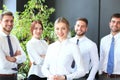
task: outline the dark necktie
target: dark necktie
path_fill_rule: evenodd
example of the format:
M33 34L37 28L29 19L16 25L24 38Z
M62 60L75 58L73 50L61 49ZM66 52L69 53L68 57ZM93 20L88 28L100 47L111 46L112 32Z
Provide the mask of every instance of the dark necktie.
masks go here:
M80 44L79 43L79 39L77 39L76 45Z
M71 67L74 68L75 66L75 61L73 60ZM79 43L79 39L77 39L76 45L80 44Z
M9 53L12 58L14 55L12 46L9 34L7 37L9 47L10 53ZM13 68L11 69L17 71L17 68Z
M114 64L114 37L112 37L111 46L110 47L108 59L107 69L107 73L110 74L114 73L113 72Z
M10 52L10 54L11 58L14 54L13 55L13 50L10 38L10 36L7 36L8 43Z

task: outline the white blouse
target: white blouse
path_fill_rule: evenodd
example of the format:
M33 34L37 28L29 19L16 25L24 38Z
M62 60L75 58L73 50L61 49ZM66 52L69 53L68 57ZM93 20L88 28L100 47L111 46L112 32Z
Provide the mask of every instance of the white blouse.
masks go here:
M85 75L85 74L82 61L78 46L72 43L67 39L68 40L65 40L62 42L57 41L53 43L50 45L49 45L45 59L42 69L43 74L47 77L51 76L52 75L65 75L67 76L67 80L72 80L72 79L81 77ZM71 65L73 60L74 59L77 66L76 71L75 69L74 73L71 67Z
M36 64L32 64L28 73L28 76L32 74L34 74L40 77L44 77L41 72L41 67L43 64L44 58L43 58L39 56L44 54L45 56L47 49L48 45L45 40L39 40L33 37L32 38L32 39L28 41L27 46L26 44L28 54L31 62L33 63L33 62Z

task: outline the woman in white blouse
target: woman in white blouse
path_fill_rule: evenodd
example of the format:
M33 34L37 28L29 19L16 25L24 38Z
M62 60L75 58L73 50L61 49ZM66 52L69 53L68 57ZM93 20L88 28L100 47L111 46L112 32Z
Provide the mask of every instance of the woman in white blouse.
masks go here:
M27 47L27 51L30 59L31 65L30 69L28 73L28 80L39 80L41 78L44 80L44 77L42 73L41 72L41 67L43 64L44 59L47 49L48 45L45 40L40 39L41 35L43 31L43 26L41 21L33 21L31 25L31 29L32 37L28 42L26 46Z
M70 80L84 76L85 74L82 61L81 58L81 57L78 46L73 43L70 42L67 36L68 36L69 31L70 27L69 29L69 24L67 20L65 18L61 17L59 18L55 21L54 28L55 34L57 35L58 39L57 41L49 45L46 55L44 63L42 67L42 71L45 76L46 76L48 80ZM74 60L76 64L76 70L73 71L71 65L73 61Z

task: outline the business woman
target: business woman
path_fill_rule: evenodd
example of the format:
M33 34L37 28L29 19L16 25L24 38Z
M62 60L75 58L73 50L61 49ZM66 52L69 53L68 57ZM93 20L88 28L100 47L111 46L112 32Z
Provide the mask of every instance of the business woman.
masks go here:
M27 47L27 51L30 59L31 65L30 69L28 73L28 80L42 80L40 79L45 80L46 80L46 79L41 72L41 67L43 64L43 63L47 49L48 45L45 40L42 40L41 37L43 30L43 26L41 21L33 21L31 25L31 29L32 37L28 42L26 46Z
M69 30L70 30L69 26L69 22L64 18L62 17L60 17L55 21L54 26L54 30L56 35L58 39L53 43L49 45L46 55L44 63L42 67L42 71L45 76L46 76L48 80L73 80L73 79L81 77L85 75L84 69L80 53L78 46L73 43L69 41L68 36ZM73 60L75 61L76 65L77 66L75 70L73 71L72 67L71 67Z

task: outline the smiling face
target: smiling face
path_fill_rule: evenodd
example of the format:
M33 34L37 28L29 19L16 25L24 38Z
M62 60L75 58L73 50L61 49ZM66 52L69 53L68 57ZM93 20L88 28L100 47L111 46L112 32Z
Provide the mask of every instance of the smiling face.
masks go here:
M35 26L33 30L33 37L36 37L34 38L40 39L41 35L43 31L41 24L37 23L36 25L35 23Z
M41 21L37 20L36 20L32 22L31 25L31 30L30 28L31 32L31 33L34 38L40 39L41 36L43 31L43 26Z
M6 33L6 34L10 34L11 31L13 27L13 23L14 19L13 16L8 15L4 15L0 21L1 27L2 27L2 31Z
M67 39L68 34L69 30L69 23L65 18L61 17L57 19L54 24L54 29L55 33L57 36L59 40L59 41L63 41L63 40Z
M55 24L55 33L59 39L61 41L67 38L68 33L68 29L66 24L62 22Z
M76 35L80 37L81 36L82 36L86 33L87 29L87 25L84 21L80 20L77 20L75 25L75 29Z
M113 17L110 22L109 24L111 31L112 34L114 35L118 33L119 31L120 33L120 18Z

